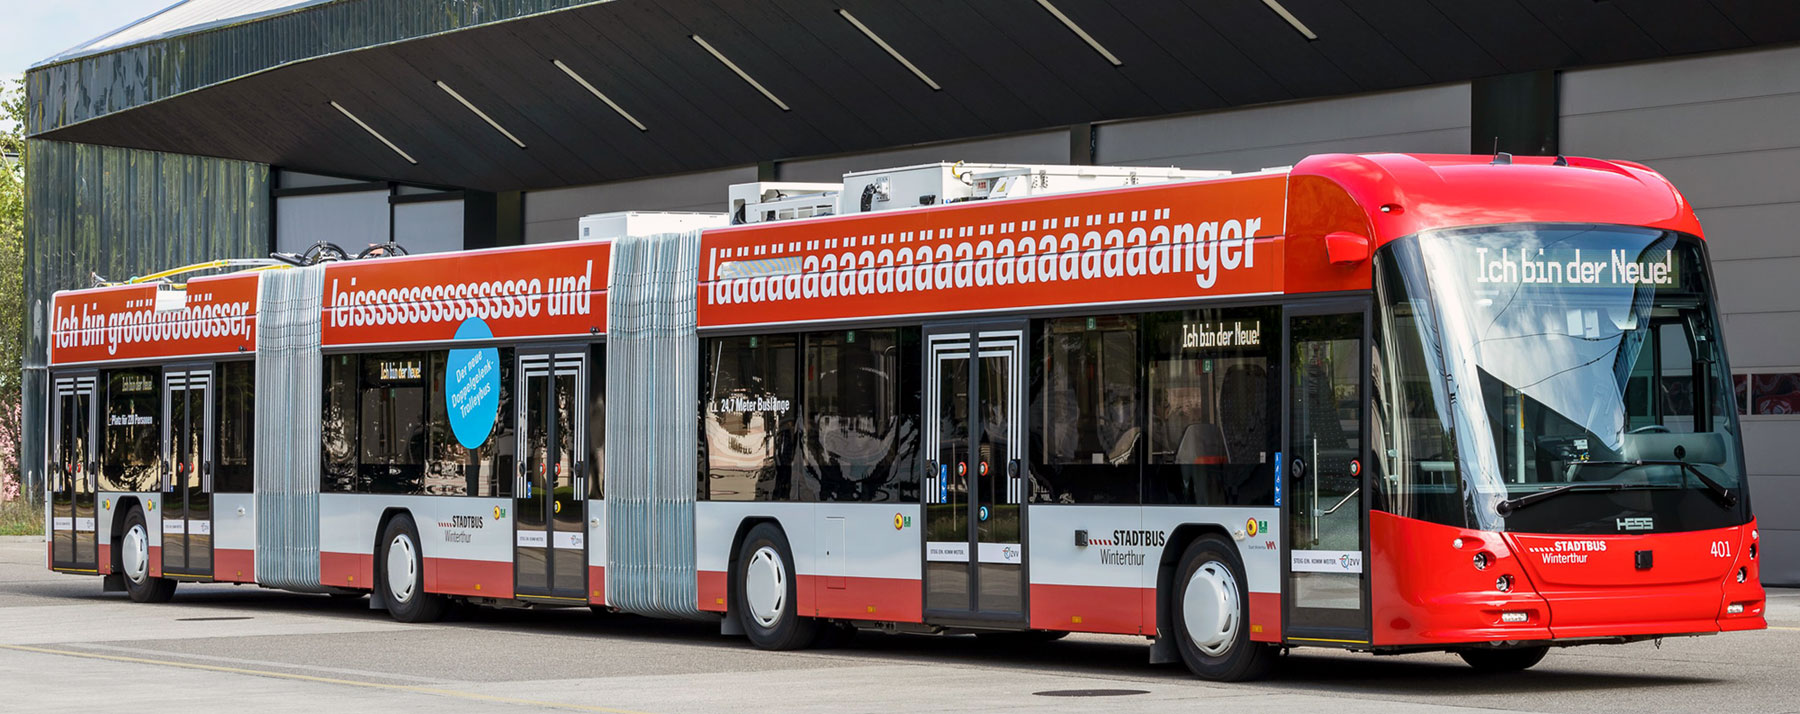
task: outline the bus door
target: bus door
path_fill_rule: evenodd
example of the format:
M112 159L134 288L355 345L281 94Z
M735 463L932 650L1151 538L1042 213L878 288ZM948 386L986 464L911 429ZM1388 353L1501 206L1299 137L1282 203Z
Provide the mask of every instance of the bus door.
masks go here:
M163 414L163 455L164 475L162 505L162 573L169 578L211 579L213 575L212 524L213 465L208 425L212 423L212 370L210 366L179 366L166 369L164 375Z
M1366 383L1369 356L1366 305L1345 309L1341 303L1334 310L1291 308L1287 311L1288 389L1288 466L1277 499L1284 499L1288 522L1286 571L1287 611L1284 620L1287 640L1319 644L1364 644L1369 642L1366 506Z
M924 571L925 620L942 622L973 621L1022 626L1027 611L1023 537L1025 392L1023 376L1025 321L1010 322L932 326L925 329L926 344L923 452L927 459L923 485L925 554Z
M583 453L587 359L586 350L576 347L519 352L516 384L520 467L515 488L515 592L519 597L587 603L586 497L587 487Z
M49 481L51 513L52 568L59 571L96 573L98 568L95 499L98 471L94 435L98 410L95 404L96 376L90 375L57 378L55 412L52 427L53 441L51 477Z

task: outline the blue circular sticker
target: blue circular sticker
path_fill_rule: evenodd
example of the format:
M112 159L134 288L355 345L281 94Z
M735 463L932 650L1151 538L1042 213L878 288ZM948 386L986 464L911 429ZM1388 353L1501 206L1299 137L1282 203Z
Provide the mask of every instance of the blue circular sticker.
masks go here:
M500 372L498 348L487 347L449 350L444 387L445 401L453 433L461 445L469 449L476 449L486 441L499 416ZM459 326L454 336L456 340L476 340L492 338L491 330L482 319L470 317Z

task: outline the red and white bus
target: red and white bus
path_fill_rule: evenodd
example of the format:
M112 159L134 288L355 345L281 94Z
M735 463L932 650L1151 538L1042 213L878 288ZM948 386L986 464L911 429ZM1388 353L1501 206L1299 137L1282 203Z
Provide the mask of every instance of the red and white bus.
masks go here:
M1257 676L1283 647L1320 646L1384 653L1448 649L1481 669L1529 668L1551 647L1764 628L1764 600L1737 417L1701 228L1681 194L1646 166L1595 159L1323 154L1290 168L1091 190L953 202L932 193L899 210L876 210L901 184L866 184L859 205L834 215L710 228L438 255L368 259L61 292L53 300L48 563L56 571L95 574L141 603L168 600L179 581L250 583L305 592L363 594L402 621L433 620L448 602L606 608L663 617L709 619L765 648L796 648L853 627L905 632L1113 633L1148 637L1152 661L1184 661L1197 675L1222 681Z

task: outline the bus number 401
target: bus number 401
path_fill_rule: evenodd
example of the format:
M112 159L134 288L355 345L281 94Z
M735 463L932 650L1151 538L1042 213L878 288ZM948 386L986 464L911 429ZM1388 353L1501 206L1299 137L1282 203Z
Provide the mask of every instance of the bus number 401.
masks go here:
M1713 541L1710 548L1711 554L1717 558L1732 558L1731 543L1728 541Z

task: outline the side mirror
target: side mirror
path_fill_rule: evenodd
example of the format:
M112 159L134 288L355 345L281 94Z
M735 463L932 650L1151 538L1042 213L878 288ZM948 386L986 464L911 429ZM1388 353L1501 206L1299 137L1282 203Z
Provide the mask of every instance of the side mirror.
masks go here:
M1351 265L1365 261L1371 256L1370 239L1362 235L1346 231L1338 231L1326 235L1324 239L1328 261L1335 265Z

